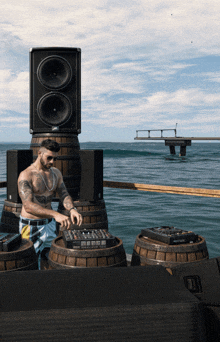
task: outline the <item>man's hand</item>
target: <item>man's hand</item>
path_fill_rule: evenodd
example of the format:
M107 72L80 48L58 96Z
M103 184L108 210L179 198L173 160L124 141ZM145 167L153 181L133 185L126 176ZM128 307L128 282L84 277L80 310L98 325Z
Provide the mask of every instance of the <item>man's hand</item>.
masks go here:
M61 230L70 229L71 223L71 221L69 217L65 215L61 214L57 212L55 216L54 217L56 221L56 222L60 223L60 226Z
M76 220L76 224L80 226L81 226L82 222L82 215L77 212L77 209L76 211L73 207L71 210L70 208L70 217L73 224L75 224L75 220Z

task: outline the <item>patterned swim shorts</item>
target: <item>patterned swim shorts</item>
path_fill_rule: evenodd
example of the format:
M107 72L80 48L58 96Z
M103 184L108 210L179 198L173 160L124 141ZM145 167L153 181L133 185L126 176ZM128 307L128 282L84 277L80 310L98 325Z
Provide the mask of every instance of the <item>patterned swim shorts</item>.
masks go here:
M22 238L30 240L33 242L35 250L38 255L40 255L42 251L46 248L50 248L51 246L52 241L56 238L56 222L54 219L50 220L46 219L37 220L24 218L25 217L20 216L19 227L19 231L22 237Z

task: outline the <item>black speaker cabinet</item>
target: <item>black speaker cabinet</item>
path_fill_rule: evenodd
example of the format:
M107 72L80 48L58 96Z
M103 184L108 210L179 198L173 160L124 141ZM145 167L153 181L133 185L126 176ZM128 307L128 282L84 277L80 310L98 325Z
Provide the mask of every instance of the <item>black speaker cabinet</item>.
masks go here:
M79 200L94 201L99 200L103 198L103 150L80 150L81 170L81 176L80 193Z
M183 265L179 265L172 268L172 275L181 279L184 283L187 289L194 294L197 298L201 300L208 305L212 305L220 307L220 257L201 261L189 263L183 263Z
M30 165L33 161L33 151L31 150L8 150L7 153L7 200L11 202L20 203L21 203L21 200L19 195L18 192L17 182L19 174Z
M77 134L81 133L81 49L75 48L47 47L49 48L32 48L30 51L30 133L35 133L68 132Z

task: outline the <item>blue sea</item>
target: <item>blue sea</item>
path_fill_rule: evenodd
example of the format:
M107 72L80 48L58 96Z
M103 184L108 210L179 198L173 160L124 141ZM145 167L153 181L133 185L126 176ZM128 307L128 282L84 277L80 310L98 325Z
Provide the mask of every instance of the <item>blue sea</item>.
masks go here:
M104 153L104 180L113 181L173 186L215 189L220 189L220 174L219 170L220 158L219 143L193 143L187 149L185 157L179 157L179 150L176 146L176 155L170 155L169 148L164 143L152 142L137 142L130 143L96 142L80 143L80 149L102 149ZM166 194L141 191L104 188L104 197L108 218L110 233L122 239L126 253L132 254L136 236L145 228L164 226L173 226L180 229L191 230L205 238L211 258L220 256L220 199L216 198L201 197L184 195ZM0 181L6 181L6 151L12 149L29 149L30 144L0 144ZM0 211L2 212L3 204L6 197L6 189L0 189Z

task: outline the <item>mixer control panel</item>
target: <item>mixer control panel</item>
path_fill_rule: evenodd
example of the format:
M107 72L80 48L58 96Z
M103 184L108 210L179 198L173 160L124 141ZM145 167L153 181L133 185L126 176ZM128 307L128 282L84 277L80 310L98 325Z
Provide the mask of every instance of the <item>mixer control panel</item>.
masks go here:
M114 246L118 243L115 237L113 236L108 232L102 229L98 229L100 230L64 230L62 233L66 249L67 248L76 249L74 248L83 249L89 249L106 248Z
M144 237L163 242L170 245L177 244L189 243L193 243L197 241L199 236L191 231L188 231L180 229L170 226L160 226L162 227L158 227L143 229L140 234Z

